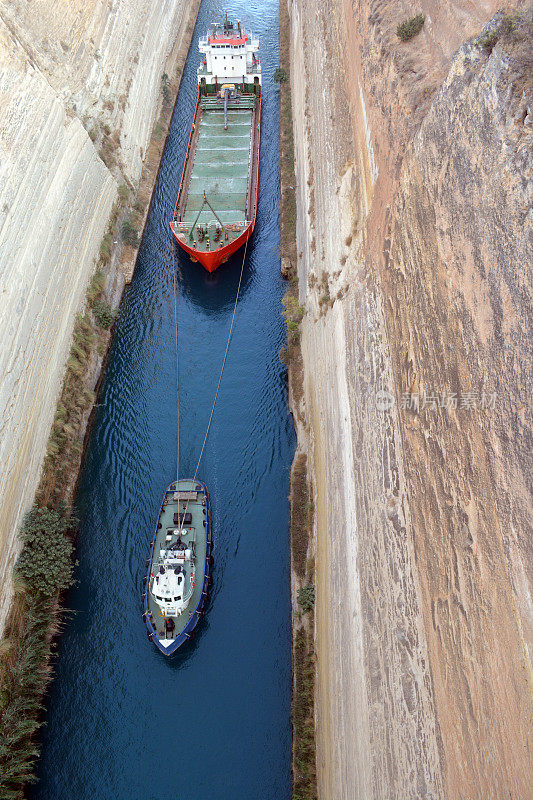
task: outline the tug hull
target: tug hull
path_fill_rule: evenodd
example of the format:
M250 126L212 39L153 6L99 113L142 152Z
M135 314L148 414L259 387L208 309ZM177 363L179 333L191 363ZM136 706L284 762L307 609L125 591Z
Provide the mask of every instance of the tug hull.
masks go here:
M204 613L209 600L209 587L212 580L212 549L211 516L209 495L205 484L200 480L181 479L166 488L160 508L154 536L150 546L147 574L143 583L143 618L146 624L148 637L163 654L171 656L180 646L193 637L193 632ZM186 608L178 615L167 615L163 613L157 599L158 590L155 583L162 552L168 552L178 541L178 537L194 555L194 574L187 576L185 590L191 595Z

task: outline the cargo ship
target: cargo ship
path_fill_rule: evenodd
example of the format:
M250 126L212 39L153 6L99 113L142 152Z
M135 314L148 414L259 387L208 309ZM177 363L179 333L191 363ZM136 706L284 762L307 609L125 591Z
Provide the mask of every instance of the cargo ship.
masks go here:
M172 233L181 248L212 273L247 241L254 230L257 208L260 152L261 88L261 67L257 54L260 42L241 27L240 20L235 25L226 16L224 22L212 24L206 37L199 39L199 51L204 57L198 69L198 94L174 215L170 225Z
M185 642L193 638L195 629L209 602L209 588L212 582L213 549L209 495L205 484L200 480L180 479L167 487L160 508L154 537L151 543L147 574L143 581L143 617L147 627L148 637L163 654L170 656Z

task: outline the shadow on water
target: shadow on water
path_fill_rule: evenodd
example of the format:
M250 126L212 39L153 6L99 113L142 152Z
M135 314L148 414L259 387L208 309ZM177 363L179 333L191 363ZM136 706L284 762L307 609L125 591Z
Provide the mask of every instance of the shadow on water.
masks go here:
M288 512L289 471L295 438L287 410L286 375L277 355L284 341L281 300L284 288L279 269L278 91L272 77L278 62L278 0L229 0L226 9L259 36L263 69L263 108L258 220L249 243L234 331L211 431L199 475L210 487L215 541L215 570L211 606L193 641L169 661L148 642L141 616L140 587L162 491L175 477L177 443L176 394L172 264L176 265L179 288L180 394L180 474L194 474L223 356L239 277L242 251L211 276L173 247L168 224L174 208L196 96L197 39L223 7L217 0L203 0L131 286L124 297L86 453L76 502L80 521L77 582L65 602L76 613L66 622L49 696L38 785L29 793L36 800L281 800L290 796L290 693L291 683Z
M225 315L233 310L244 254L244 249L233 255L223 267L210 274L201 268L181 253L176 244L175 263L177 272L179 296L188 300L207 315ZM239 302L242 302L253 283L253 265L247 251L244 265L239 297ZM253 247L253 236L248 246L250 252Z

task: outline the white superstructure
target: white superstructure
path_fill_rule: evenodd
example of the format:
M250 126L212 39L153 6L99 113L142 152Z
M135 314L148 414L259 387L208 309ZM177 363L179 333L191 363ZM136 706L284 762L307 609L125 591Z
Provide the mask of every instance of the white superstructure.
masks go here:
M261 84L261 66L256 54L259 48L259 40L254 38L252 34L242 29L239 20L236 26L227 20L222 24L216 23L211 26L207 36L199 39L199 51L205 57L198 70L198 82L202 84L219 86L226 81L236 84Z
M161 549L159 561L155 562L156 568L150 588L152 594L163 615L167 617L177 617L186 609L194 589L194 580L195 574L194 557L192 549L181 545L171 546L167 549Z

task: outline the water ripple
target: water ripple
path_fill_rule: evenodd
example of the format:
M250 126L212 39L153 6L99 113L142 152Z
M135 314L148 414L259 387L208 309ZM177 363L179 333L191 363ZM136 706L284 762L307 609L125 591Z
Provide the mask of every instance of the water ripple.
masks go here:
M226 8L260 36L264 83L259 210L256 229L248 248L234 333L210 435L200 473L211 491L215 537L215 569L211 608L194 641L169 661L148 643L140 614L140 586L162 491L174 477L177 437L172 264L176 267L180 297L179 312L181 436L181 473L193 473L205 430L226 341L241 264L239 253L211 277L172 246L168 225L174 206L196 95L195 71L198 59L194 46L189 56L132 285L125 294L86 457L77 500L80 520L78 584L66 601L75 612L60 643L60 655L49 699L39 783L30 796L40 800L127 800L157 796L159 800L281 799L290 797L290 638L288 512L288 474L294 443L286 402L286 374L277 356L284 339L281 301L284 285L279 273L278 89L271 78L278 63L278 0L230 1ZM203 0L194 40L222 6L217 0Z

